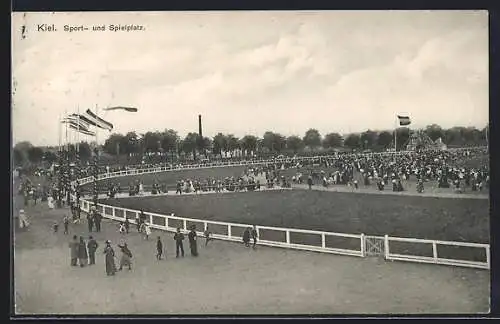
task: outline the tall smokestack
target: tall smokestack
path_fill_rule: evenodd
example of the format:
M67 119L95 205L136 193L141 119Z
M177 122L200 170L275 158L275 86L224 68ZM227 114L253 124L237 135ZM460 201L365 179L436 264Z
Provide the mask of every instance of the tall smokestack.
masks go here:
M199 134L200 138L203 138L202 129L202 121L201 117L202 119L201 115L198 116L199 128Z

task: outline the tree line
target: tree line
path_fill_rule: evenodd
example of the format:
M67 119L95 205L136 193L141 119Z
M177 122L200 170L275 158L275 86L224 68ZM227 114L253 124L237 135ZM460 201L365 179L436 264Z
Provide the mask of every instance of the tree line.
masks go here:
M139 134L135 132L130 132L124 135L116 133L110 135L102 146L102 150L109 155L138 155L148 153L160 153L173 156L190 155L196 159L196 155L208 156L246 156L250 155L297 153L339 149L348 150L361 150L382 151L394 148L394 131L376 131L370 130L360 133L352 133L344 136L334 132L322 136L318 130L311 128L305 132L304 136L291 135L287 136L271 131L265 132L262 137L247 135L239 138L231 134L218 133L212 138L206 137L200 138L199 133L191 132L181 139L177 131L170 129ZM452 147L477 146L486 145L488 132L486 127L480 130L474 127L456 127L444 129L435 123L424 128L423 132L434 142L440 137L443 143ZM14 161L17 165L26 162L35 164L44 161L51 163L57 160L56 152L57 148L45 148L33 146L28 142L20 142L14 148ZM408 142L410 134L410 129L406 127L399 127L396 132L398 150L403 149ZM83 141L79 145L80 158L85 161L91 157L91 148L89 144ZM69 147L70 154L74 154L76 146L72 143Z

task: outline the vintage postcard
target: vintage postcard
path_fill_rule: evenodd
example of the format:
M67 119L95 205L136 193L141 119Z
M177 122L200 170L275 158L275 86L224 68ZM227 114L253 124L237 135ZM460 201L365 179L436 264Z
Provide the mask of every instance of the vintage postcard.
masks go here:
M179 11L175 12L16 12L12 14L12 147L14 282L13 306L16 315L60 314L149 315L270 315L429 314L485 314L490 311L488 15L485 11Z

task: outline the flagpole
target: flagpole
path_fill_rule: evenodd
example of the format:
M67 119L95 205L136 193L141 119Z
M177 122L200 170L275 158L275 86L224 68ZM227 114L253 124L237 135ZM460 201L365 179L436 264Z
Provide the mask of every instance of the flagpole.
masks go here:
M396 162L397 145L397 130L398 126L397 128L398 119L396 114L395 124L394 137L394 150L395 148L394 155L394 159Z

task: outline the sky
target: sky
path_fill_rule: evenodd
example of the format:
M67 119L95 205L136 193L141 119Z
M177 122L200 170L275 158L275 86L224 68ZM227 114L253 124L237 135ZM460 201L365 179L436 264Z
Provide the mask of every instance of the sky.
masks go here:
M57 145L59 136L58 117L91 108L115 126L113 132L123 133L175 129L182 138L189 132L198 132L198 114L202 115L204 137L221 132L241 137L247 134L261 136L267 131L303 136L307 129L315 128L323 135L330 132L345 133L395 128L396 114L409 114L413 129L436 123L443 127L464 126L484 127L488 121L488 15L486 11L265 11L242 12L158 12L12 13L12 74L14 87L12 95L12 120L13 142L28 141L35 145ZM116 111L103 113L102 108L117 105L137 107L138 113ZM110 31L109 25L142 25L142 31ZM88 27L87 31L66 32L63 25ZM56 31L38 31L38 24L54 24ZM100 143L110 134L101 130L97 135ZM92 26L106 26L106 31L92 31ZM81 135L81 140L91 140Z

